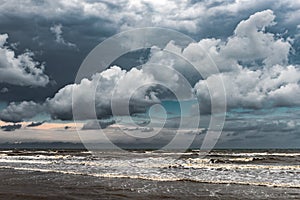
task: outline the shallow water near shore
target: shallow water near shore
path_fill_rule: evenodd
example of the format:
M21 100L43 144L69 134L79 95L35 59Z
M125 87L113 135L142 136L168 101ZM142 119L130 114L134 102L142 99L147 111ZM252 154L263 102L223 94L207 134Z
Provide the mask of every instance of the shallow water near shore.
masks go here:
M0 166L1 180L0 195L1 199L54 199L58 197L68 199L155 199L159 198L168 199L193 199L197 198L206 199L300 199L300 152L293 150L275 150L269 151L259 150L218 150L210 152L205 157L201 151L192 151L184 153L172 152L134 151L129 152L103 151L93 154L87 151L76 150L3 150L0 153Z

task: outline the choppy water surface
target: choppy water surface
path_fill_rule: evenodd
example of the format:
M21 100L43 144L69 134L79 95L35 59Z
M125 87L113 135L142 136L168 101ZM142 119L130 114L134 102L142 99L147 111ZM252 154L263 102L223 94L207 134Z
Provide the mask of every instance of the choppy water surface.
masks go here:
M167 152L153 152L149 151L131 152L103 151L93 155L91 152L79 150L61 150L57 151L49 150L45 151L13 150L2 150L0 153L0 168L5 168L29 171L52 172L67 174L73 174L103 178L127 178L137 180L151 180L161 182L191 182L195 183L224 184L245 185L254 186L284 188L292 188L299 192L300 188L300 152L288 150L274 151L225 151L219 150L210 152L207 156L203 156L203 152L193 151L185 153ZM180 188L184 190L187 188Z
M175 181L186 180L198 182L219 183L230 183L284 187L291 187L300 188L300 152L291 151L283 152L275 152L225 151L214 151L203 157L201 152L195 151L185 153L167 152L127 152L107 151L99 152L96 155L86 151L18 151L8 150L10 151L0 151L0 167L26 170L47 171L75 174L81 174L100 177L118 177L137 178L162 181Z

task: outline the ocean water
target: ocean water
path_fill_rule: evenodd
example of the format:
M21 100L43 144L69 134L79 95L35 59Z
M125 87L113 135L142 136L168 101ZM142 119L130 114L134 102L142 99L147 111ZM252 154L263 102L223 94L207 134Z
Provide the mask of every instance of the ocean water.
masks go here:
M65 175L75 175L94 178L117 181L121 188L140 189L140 192L147 193L152 193L158 189L153 186L149 186L149 182L154 181L161 184L168 183L165 190L180 190L187 193L198 192L194 189L185 186L187 182L191 182L194 188L203 184L208 184L228 186L230 185L241 186L246 186L250 189L257 188L268 191L273 188L277 188L277 193L285 192L287 199L300 199L300 151L292 150L216 150L208 153L195 150L184 153L172 152L134 151L127 152L115 151L101 151L93 152L77 150L3 150L0 153L0 169L11 169L21 171L30 171L48 173L55 173ZM257 199L263 196L255 196L255 192L253 192L251 198ZM138 184L146 181L149 187L140 185ZM262 195L261 192L256 195Z

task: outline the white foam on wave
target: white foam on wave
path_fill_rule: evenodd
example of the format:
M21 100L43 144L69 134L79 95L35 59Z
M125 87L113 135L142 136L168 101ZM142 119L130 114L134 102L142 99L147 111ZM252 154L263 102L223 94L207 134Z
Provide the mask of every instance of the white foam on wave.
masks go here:
M37 160L39 161L35 160L12 160L4 159L0 159L0 163L21 163L36 164L46 164L44 165L49 164L53 163L52 162L43 160Z
M9 156L6 154L0 154L0 158L10 160L68 160L70 159L83 160L87 158L83 156L62 155L45 155L41 154L31 155L9 155Z
M106 154L102 157L91 158L90 156L86 156L75 154L39 155L7 155L2 153L0 156L0 168L8 168L20 170L47 172L80 175L87 175L96 177L111 178L124 178L141 179L157 181L190 181L203 183L226 184L237 184L279 187L291 187L300 188L300 165L289 165L282 163L269 164L271 163L257 164L251 163L255 157L217 157L216 160L227 160L234 163L212 163L213 158L188 158L184 157L176 160L171 154L163 156L158 156L152 153L140 154L132 156L116 156L116 153L110 154ZM294 164L299 164L296 157Z
M254 181L243 181L221 180L208 180L194 179L188 178L166 177L153 176L137 175L129 175L113 173L105 173L101 174L93 173L86 173L71 171L45 169L35 168L14 167L4 166L0 166L0 168L5 169L11 169L29 171L34 171L50 173L57 173L75 175L83 175L96 177L103 178L120 178L139 179L164 182L171 181L169 182L180 181L189 181L201 183L220 184L238 184L243 185L262 186L273 187L294 188L300 188L300 184L290 183L279 183L263 181L264 182Z
M123 159L125 160L115 159L107 159L87 160L87 157L77 156L63 155L47 156L43 155L33 156L6 156L0 155L0 163L17 163L40 164L52 164L58 162L62 162L67 165L80 165L104 167L114 167L123 168L127 167L146 168L178 168L201 169L223 169L232 170L236 169L243 170L258 169L281 170L285 171L290 170L296 170L300 173L300 165L287 165L279 164L275 165L265 164L247 164L247 162L251 162L255 158L226 158L226 160L235 162L239 161L241 162L245 162L245 164L227 163L212 163L212 160L209 158L190 158L183 160L177 160L170 158L153 157L139 158Z
M209 159L204 161L195 159L193 162L187 162L177 163L173 165L170 166L173 167L182 167L187 168L202 169L206 168L207 169L219 169L217 168L226 169L267 169L286 170L299 170L300 173L300 165L276 165L256 164L242 164L216 163L210 163Z
M240 153L233 152L231 153L215 152L211 152L210 155L226 156L230 156L247 157L264 156L273 156L290 157L295 157L300 156L300 153L291 153L293 152L287 153L281 153L261 152L256 152Z

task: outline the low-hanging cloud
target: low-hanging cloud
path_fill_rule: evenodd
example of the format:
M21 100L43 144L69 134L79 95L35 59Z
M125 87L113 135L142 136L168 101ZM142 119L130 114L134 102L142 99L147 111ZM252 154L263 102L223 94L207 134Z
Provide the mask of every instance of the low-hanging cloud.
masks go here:
M41 121L43 122L31 122L31 123L26 126L28 127L36 127L41 125L45 123L45 121Z
M40 104L36 103L32 101L24 101L18 104L14 102L10 103L7 108L6 108L0 112L0 118L2 121L9 122L13 122L15 123L20 122L26 119L29 119L35 116L40 113L44 110L44 106Z
M19 129L23 126L20 124L12 124L14 125L9 125L1 126L0 128L4 131L16 131L14 130Z
M115 124L117 122L114 120L104 120L106 121L100 120L91 120L93 121L89 121L83 125L82 130L96 130L102 128L100 129L104 129L110 126L111 125Z

